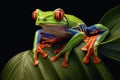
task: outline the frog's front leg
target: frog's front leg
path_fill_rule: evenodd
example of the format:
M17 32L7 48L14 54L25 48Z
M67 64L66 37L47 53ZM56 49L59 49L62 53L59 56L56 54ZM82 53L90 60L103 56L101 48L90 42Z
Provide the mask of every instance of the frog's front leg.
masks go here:
M39 61L38 63L38 55L40 51L42 55L44 57L48 56L47 55L47 53L46 55L42 49L43 45L40 44L41 39L42 41L43 31L41 30L37 30L35 34L34 43L33 47L34 59L34 64L35 66L38 65Z
M38 65L39 61L38 63L38 54L40 53L44 59L45 58L49 55L48 54L47 52L44 52L43 48L52 46L52 42L53 43L58 40L52 35L42 31L43 30L38 30L37 32L36 30L34 44L33 48L34 58L34 65Z
M57 60L59 57L60 56L64 54L65 54L64 57L64 61L62 63L62 67L66 68L67 66L68 68L68 61L69 55L71 51L73 48L74 47L84 38L84 32L74 31L76 30L69 29L68 32L70 32L74 35L71 39L66 45L65 48L56 55L54 57L53 56L51 60L54 62L57 61Z

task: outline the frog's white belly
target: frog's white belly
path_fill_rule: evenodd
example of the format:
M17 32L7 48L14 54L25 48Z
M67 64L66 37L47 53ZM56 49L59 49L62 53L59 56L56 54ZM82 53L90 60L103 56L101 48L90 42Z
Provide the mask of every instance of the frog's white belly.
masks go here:
M70 32L66 32L65 27L53 27L49 26L51 27L44 27L45 32L47 32L54 35L54 36L62 38L67 38L71 36L72 34Z

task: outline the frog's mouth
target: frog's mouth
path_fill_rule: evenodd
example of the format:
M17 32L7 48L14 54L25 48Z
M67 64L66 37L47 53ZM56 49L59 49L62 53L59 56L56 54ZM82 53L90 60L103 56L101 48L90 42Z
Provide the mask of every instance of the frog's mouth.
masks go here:
M50 27L58 27L62 26L65 27L67 25L59 24L50 23L52 24L44 24L42 23L37 25L40 26L45 27L43 26Z

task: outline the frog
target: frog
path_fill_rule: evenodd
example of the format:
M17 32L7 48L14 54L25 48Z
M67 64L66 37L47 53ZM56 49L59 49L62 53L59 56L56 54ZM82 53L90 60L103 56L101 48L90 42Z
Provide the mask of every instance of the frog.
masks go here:
M39 64L38 56L39 52L41 54L43 58L47 58L48 54L48 53L43 50L46 47L50 47L55 43L68 38L71 39L60 49L55 51L57 54L51 58L52 63L53 62L56 62L62 54L63 56L64 54L64 59L61 65L63 68L67 68L69 64L69 57L72 50L75 47L82 41L86 42L86 43L81 49L81 50L86 52L86 54L83 58L83 63L88 64L90 61L90 57L91 57L93 53L93 57L94 55L93 61L95 64L99 64L101 61L101 60L98 54L98 47L100 44L106 37L109 33L109 29L105 26L104 25L99 23L89 26L86 25L84 21L79 18L75 16L70 14L66 14L63 9L59 8L58 8L53 11L43 11L39 9L36 9L36 10L32 12L32 16L35 21L35 25L41 27L40 29L35 32L35 36L34 41L33 48L32 50L34 54L34 59L33 63L35 67L36 66Z

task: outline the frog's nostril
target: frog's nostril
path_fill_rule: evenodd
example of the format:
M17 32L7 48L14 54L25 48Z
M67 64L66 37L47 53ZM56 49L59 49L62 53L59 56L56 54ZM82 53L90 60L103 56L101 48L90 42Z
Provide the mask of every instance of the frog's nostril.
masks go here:
M40 21L40 18L38 18L38 21Z
M46 21L46 17L40 17L40 20L42 20Z

